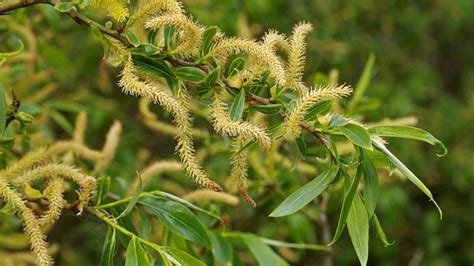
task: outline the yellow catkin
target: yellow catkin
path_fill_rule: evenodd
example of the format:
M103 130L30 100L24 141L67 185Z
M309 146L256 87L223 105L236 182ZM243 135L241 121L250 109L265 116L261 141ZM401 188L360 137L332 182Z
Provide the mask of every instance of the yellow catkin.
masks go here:
M110 16L119 21L125 21L125 19L129 16L129 12L128 9L125 4L124 1L120 0L92 0L91 3L91 7L98 9L106 10Z
M25 201L15 190L10 187L4 177L0 175L0 194L3 199L7 202L9 202L14 205L23 223L24 227L24 232L28 237L33 251L36 256L36 264L40 266L48 266L53 264L53 260L48 254L48 246L45 235L43 235L41 231L40 226L32 210L27 207Z
M172 161L158 161L153 163L146 168L141 172L140 176L142 183L142 187L145 188L149 184L153 177L162 173L182 171L182 164L178 162ZM128 196L132 195L134 191L135 191L139 184L139 180L135 179L127 192Z
M145 97L151 101L157 103L173 115L175 124L179 130L176 136L177 143L176 150L178 151L182 164L188 175L192 177L197 184L210 188L216 191L222 191L222 188L216 183L210 179L198 163L195 157L195 152L192 140L193 139L192 132L191 120L187 105L183 100L177 99L171 95L168 91L161 88L156 84L153 85L145 81L141 81L137 75L137 71L130 58L122 72L122 76L119 83L125 93L132 95Z
M220 99L218 94L214 99L212 106L211 118L215 130L220 133L226 134L230 136L243 136L247 139L252 139L258 141L264 149L268 149L270 146L272 141L270 136L264 128L254 125L249 122L241 121L233 121L230 116L223 103Z
M284 135L285 139L290 140L294 140L300 135L302 130L300 126L301 122L303 122L305 114L307 113L310 108L320 101L331 100L351 95L352 90L349 86L341 85L339 86L327 86L322 88L310 90L306 92L298 99L294 108L290 110L289 114L286 117L284 123L285 132Z
M264 45L269 49L271 49L275 53L277 49L281 49L283 52L288 53L291 48L287 38L286 36L282 34L275 30L270 30L264 35L263 40Z
M58 164L52 164L48 164L31 170L27 172L20 178L25 184L29 184L34 181L40 179L49 178L59 176L63 178L72 180L74 182L79 185L80 189L79 194L79 199L78 208L81 213L83 209L88 204L96 187L96 182L95 178L84 174L80 172L76 169L66 165Z
M231 161L232 168L231 171L231 180L236 184L239 191L241 195L244 199L251 207L255 208L256 204L254 200L249 196L248 191L247 177L248 171L248 149L241 150L248 142L245 137L239 136L234 140L233 145L233 152L236 153Z
M46 224L50 224L54 222L59 219L62 209L64 205L64 201L63 194L65 190L65 187L62 179L58 177L53 177L48 183L43 193L49 201L49 206L47 211L40 217L39 222L42 225Z
M236 197L230 194L223 192L216 192L211 190L205 189L199 189L184 195L183 199L193 203L195 203L209 200L210 201L215 201L224 203L230 205L234 206L239 204L239 199Z
M301 93L304 92L306 87L301 85L302 76L305 64L306 49L306 45L305 38L307 34L313 30L313 28L311 24L304 22L302 22L294 27L293 33L289 42L290 50L289 48L288 59L287 74L286 87L290 88Z
M172 51L176 54L185 57L189 57L196 53L202 42L202 35L203 29L189 18L184 15L166 14L167 15L158 16L149 20L145 24L146 28L155 30L165 26L174 26L177 30L182 31L180 44Z
M107 134L105 143L102 149L102 158L96 163L95 168L95 172L105 169L110 163L114 157L115 155L116 150L118 146L122 130L122 125L119 121L115 121L114 123L109 130Z
M71 152L83 158L88 160L95 161L101 160L103 156L101 152L92 149L88 147L83 144L72 141L59 141L52 145L46 152L46 154L49 158L58 155L60 155L67 152Z
M146 19L155 14L159 15L163 13L180 14L184 13L183 12L182 4L174 0L144 0L140 2L138 8L134 11L129 20L127 24L132 25L139 21Z
M75 125L75 127L73 137L73 141L80 144L84 143L85 132L87 127L87 113L82 111L81 111L76 118ZM72 164L72 163L74 159L73 154L72 152L68 152L64 157L63 161L68 164Z
M149 128L153 130L169 136L176 136L178 132L178 128L176 126L158 120L157 116L150 110L149 106L150 102L145 98L141 98L139 102L139 109L142 119L143 123ZM206 131L201 129L193 128L192 130L194 138L208 138L210 134Z
M286 75L284 67L282 63L278 57L274 54L272 50L268 48L264 45L251 40L247 40L235 38L230 38L222 40L218 43L210 53L210 55L216 56L220 59L222 64L224 64L228 57L234 54L239 53L245 53L252 57L255 61L267 66L271 76L278 84L283 86L286 82Z
M47 156L44 148L40 148L25 155L17 162L10 165L4 170L0 171L0 176L3 176L5 179L10 180L14 179L32 167L41 163L46 160Z

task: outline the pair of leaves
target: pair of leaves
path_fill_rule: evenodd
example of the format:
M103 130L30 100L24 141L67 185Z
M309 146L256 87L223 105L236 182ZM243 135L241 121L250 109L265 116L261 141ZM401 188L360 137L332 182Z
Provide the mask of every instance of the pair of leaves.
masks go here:
M162 60L156 60L152 58L137 54L133 54L132 57L134 64L140 69L155 76L162 77L166 80L168 85L173 93L176 94L178 90L179 86L178 81L176 75L166 61Z
M340 167L336 165L330 168L319 175L310 182L300 188L294 192L283 201L270 215L272 217L279 217L286 216L292 214L301 209L318 196L323 192L334 179L338 173Z
M142 205L159 218L162 223L170 230L176 234L186 239L205 246L212 251L212 244L206 230L195 214L191 212L188 208L177 202L169 200L165 198L156 196L157 197L147 197L139 200L138 203Z

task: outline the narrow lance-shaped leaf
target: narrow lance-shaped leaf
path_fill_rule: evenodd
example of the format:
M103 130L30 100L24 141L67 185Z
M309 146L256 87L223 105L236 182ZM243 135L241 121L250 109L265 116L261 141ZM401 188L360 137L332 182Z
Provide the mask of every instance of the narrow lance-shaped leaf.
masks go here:
M108 231L104 242L103 249L100 264L100 266L113 266L113 260L114 260L117 249L116 240L116 232L114 228L110 227L109 226Z
M336 165L323 172L318 176L311 181L294 192L283 201L270 215L270 217L280 217L289 215L301 209L318 196L324 191L325 191L329 183L331 183L334 178L337 174L340 168Z
M230 111L230 115L232 120L236 121L241 120L245 105L246 93L244 89L241 89L239 93L234 100L231 106Z
M136 189L127 206L125 209L117 218L118 219L122 217L126 216L132 211L136 204L142 191L142 181L139 173L137 172L139 183Z
M372 218L374 224L376 229L378 238L381 240L385 247L387 247L392 245L396 242L393 242L395 241L389 242L385 233L377 216L374 214Z
M366 149L370 150L374 149L372 147L372 140L368 131L363 127L355 124L349 123L345 125L338 128L348 139L350 141L354 144Z
M258 237L254 235L250 234L242 234L242 239L252 254L256 259L259 265L274 265L272 266L289 265L279 256L266 244Z
M371 218L376 208L378 200L380 190L378 176L376 168L369 155L364 151L363 169L364 181L364 200L367 210L369 218Z
M295 140L296 144L298 153L301 158L301 159L305 159L307 154L307 149L306 144L302 138L298 138Z
M349 235L355 251L359 260L361 265L365 266L367 264L369 252L369 220L368 216L367 211L358 193L356 193L350 210L347 219L347 224Z
M359 80L354 92L354 95L350 104L347 112L349 115L352 114L358 102L361 100L367 89L373 76L373 71L375 60L375 55L371 54L366 64L363 72Z
M139 203L145 207L160 219L161 222L170 230L180 236L191 241L201 244L212 250L212 244L206 230L194 213L193 213L186 207L179 203L160 197L148 197L139 200Z
M210 26L212 27L208 27L203 33L203 41L200 52L201 56L201 57L205 57L209 52L212 46L214 38L218 31L218 28L215 26Z
M140 243L138 239L134 236L129 242L129 243L127 247L126 255L125 266L136 266L151 265L148 254L147 253L143 248Z
M232 60L230 64L227 72L226 77L230 77L235 75L241 70L245 68L246 62L244 58L240 57L237 57L233 60Z
M337 241L341 235L352 205L352 202L357 191L357 188L361 178L362 174L362 165L364 153L359 152L359 165L357 169L356 175L351 184L344 198L335 234L332 240L328 245L329 246L333 245ZM349 178L344 171L345 178Z
M198 259L192 256L188 253L179 249L166 246L168 247L162 247L162 250L167 253L170 257L168 257L171 262L175 265L188 266L205 266L206 264Z
M410 139L422 141L439 147L444 151L440 154L437 155L441 157L447 155L448 151L444 144L438 139L428 132L424 130L418 128L407 126L376 126L370 128L369 131L372 135L383 137L393 137L397 138Z
M200 82L204 81L206 77L207 73L202 70L196 67L181 67L176 69L176 75L180 78L187 81Z
M439 212L440 219L442 219L443 214L441 209L435 200L431 192L421 180L410 170L396 157L385 147L385 145L374 139L374 146L383 153L384 153L387 157L396 167L401 173L405 176L429 198L435 205Z

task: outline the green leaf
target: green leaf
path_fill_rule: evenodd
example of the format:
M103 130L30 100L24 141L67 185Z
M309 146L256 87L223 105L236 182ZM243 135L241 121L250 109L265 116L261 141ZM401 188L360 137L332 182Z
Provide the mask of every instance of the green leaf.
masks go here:
M407 126L376 126L370 128L369 131L370 134L382 137L393 137L397 138L410 139L422 141L439 147L444 151L440 154L437 155L441 157L447 155L448 151L444 144L438 139L428 132L424 130L418 128Z
M137 207L137 212L138 212L140 216L141 226L141 233L140 235L143 239L148 240L152 232L152 222L149 216L144 212L138 208Z
M164 33L165 47L170 51L171 51L175 48L176 42L176 29L173 27L165 27Z
M367 208L369 220L371 218L375 211L377 204L380 190L378 176L377 171L374 164L370 158L370 157L364 150L364 156L362 165L363 169L364 181L364 201Z
M275 114L281 111L281 110L283 106L282 104L270 104L266 105L256 105L252 106L252 109L265 114Z
M168 247L162 247L162 250L168 254L172 258L167 258L172 262L177 265L186 266L205 266L206 264L198 259L183 251L179 249L167 246Z
M373 76L373 71L375 60L375 55L371 54L366 64L363 72L354 91L354 95L348 109L347 114L349 115L353 113L354 109L359 101L361 100L367 89Z
M146 251L144 250L139 241L134 235L127 246L125 265L126 266L145 266L152 265L149 259L149 257Z
M218 68L213 69L206 77L204 81L204 84L211 87L215 85L219 80L220 76L220 72L221 68L220 67L216 67Z
M231 106L230 110L230 114L231 118L233 121L237 121L241 119L243 114L244 108L245 107L246 93L244 89L241 89L239 93L235 98Z
M200 82L204 81L204 78L205 80L207 73L202 70L198 68L194 67L181 67L176 69L176 75L180 78L187 81Z
M56 10L63 13L73 11L71 10L75 10L75 8L74 3L70 2L66 2L64 3L56 3L54 7Z
M349 214L347 218L347 225L351 241L358 257L361 265L367 265L369 250L369 220L368 216L367 211L358 193L356 193L350 209Z
M70 135L72 136L74 131L74 128L67 118L61 113L54 110L51 110L49 113L50 117L65 131Z
M98 187L96 195L96 199L97 201L96 206L99 206L102 201L107 195L108 191L109 193L110 185L110 180L111 180L109 176L103 176L99 178L98 177L97 184L98 184L97 187Z
M435 205L439 212L440 219L442 219L443 214L441 209L435 200L431 192L417 176L410 170L396 157L386 148L384 144L383 144L378 141L374 140L373 142L374 146L386 156L401 173L405 176L429 198Z
M328 126L328 128L340 127L345 125L349 123L349 120L342 116L336 114L332 116Z
M156 44L156 37L158 33L158 30L151 30L147 32L147 40L149 44L154 45Z
M203 245L212 250L212 244L206 231L206 230L197 217L186 207L179 203L160 197L148 197L140 200L139 203L141 204L158 217L163 224L170 230L182 237L189 240Z
M325 114L329 112L331 108L331 102L329 101L324 101L316 104L308 111L304 118L307 121L311 121L315 119L319 114Z
M151 56L159 54L160 52L159 48L151 44L143 43L145 44L139 44L139 45L135 47L129 48L129 51L133 54L137 54L145 56Z
M332 240L328 245L329 246L333 245L337 241L341 235L352 205L353 200L356 194L358 185L360 181L362 174L362 166L363 156L364 156L362 152L360 152L359 155L362 158L359 158L359 165L357 170L356 175L351 184L344 198L339 217L338 223L335 234ZM345 172L344 173L346 179L349 178Z
M135 191L128 204L124 211L119 215L116 219L126 216L132 211L136 204L142 191L142 181L139 173L137 173L139 182L138 186Z
M373 149L372 144L372 140L367 130L363 127L355 124L350 123L343 126L339 127L339 129L347 138L350 141L354 144L366 149L371 150Z
M307 149L306 144L302 138L300 137L301 138L297 138L295 141L298 153L298 155L302 158L300 159L305 159L307 154Z
M396 242L393 242L395 241L389 242L385 233L379 221L377 216L374 214L372 218L374 224L376 229L378 238L381 240L384 245L384 247L387 247L392 245Z
M135 54L133 54L132 57L135 65L140 69L156 76L165 78L171 90L175 94L179 87L178 81L176 76L169 66L162 60L154 60L151 58Z
M243 241L256 259L259 265L270 265L274 266L287 265L289 264L286 262L278 255L266 244L258 237L252 234L242 234L241 236Z
M218 234L214 232L210 234L214 249L214 258L218 265L232 265L233 252L233 248L231 243L228 239L223 237Z
M102 254L100 262L100 266L112 266L115 264L113 264L115 256L117 250L116 239L116 232L114 228L110 227L109 226L108 231L104 242Z
M235 75L244 68L246 64L246 60L244 58L240 57L237 57L233 59L230 64L227 71L226 77L230 77Z
M213 44L213 42L214 38L218 31L218 27L214 26L210 26L212 27L208 27L203 33L203 42L201 46L200 53L201 57L205 57L209 52Z
M3 84L0 80L0 135L3 135L6 125L7 115L7 109Z
M138 47L140 44L140 42L138 38L132 31L128 30L126 30L125 33L125 35L127 39L134 47Z
M292 214L301 209L318 196L323 192L332 181L337 174L339 170L339 166L332 166L331 168L323 172L311 181L294 192L283 201L270 215L270 217L279 217L286 216Z

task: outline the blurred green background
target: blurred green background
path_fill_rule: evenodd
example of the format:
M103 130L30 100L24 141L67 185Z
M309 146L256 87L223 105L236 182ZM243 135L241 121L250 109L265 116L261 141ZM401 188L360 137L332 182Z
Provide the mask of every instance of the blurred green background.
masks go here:
M410 141L391 141L392 149L430 188L444 212L444 219L440 221L435 209L416 188L396 179L383 185L378 208L380 219L390 240L396 241L393 246L384 248L371 230L369 265L472 265L474 261L474 100L474 0L392 1L365 0L357 1L281 0L189 0L184 2L188 10L201 24L217 25L229 35L260 38L268 28L289 33L296 22L304 20L315 24L315 30L308 39L308 53L306 79L311 85L318 73L328 73L334 69L338 70L340 83L356 84L370 53L376 55L375 76L368 90L366 99L370 104L363 120L378 121L384 118L417 117L419 127L426 129L445 143L449 150L448 157L436 158L436 150L424 144ZM100 146L105 132L115 118L123 122L125 131L117 156L108 174L128 178L144 166L139 154L143 145L153 152L152 158L162 158L174 152L168 139L163 139L144 127L137 118L137 99L121 94L116 85L118 70L107 66L101 60L103 52L99 41L88 31L67 18L62 18L50 8L41 7L16 12L8 23L0 23L0 30L11 24L32 34L30 42L37 44L37 57L31 58L36 64L35 73L44 73L48 79L34 81L27 73L28 64L21 64L0 73L1 79L25 90L21 97L26 98L51 83L57 86L53 95L36 104L29 104L25 99L24 110L36 115L44 111L57 113L51 126L36 125L36 131L45 131L50 141L67 138L76 114L79 110L87 110L90 116L87 142L94 146ZM86 238L102 231L93 222L76 228L81 234L70 235L60 234L65 227L82 223L75 218L66 216L53 232L52 240L82 247L78 254L98 256L101 240ZM357 260L347 234L335 247L335 265L355 265ZM82 265L76 263L94 263L93 259L82 258L86 262L79 262L71 250L63 253L60 259L63 265ZM319 253L305 253L298 265L315 265L319 260ZM244 208L246 217L282 226L286 223L258 217L258 213ZM330 205L329 218L335 228L339 204ZM249 221L235 226L242 230L256 231ZM264 236L267 229L263 226L258 229ZM290 219L298 226L298 215ZM90 240L88 245L81 244L86 239Z

